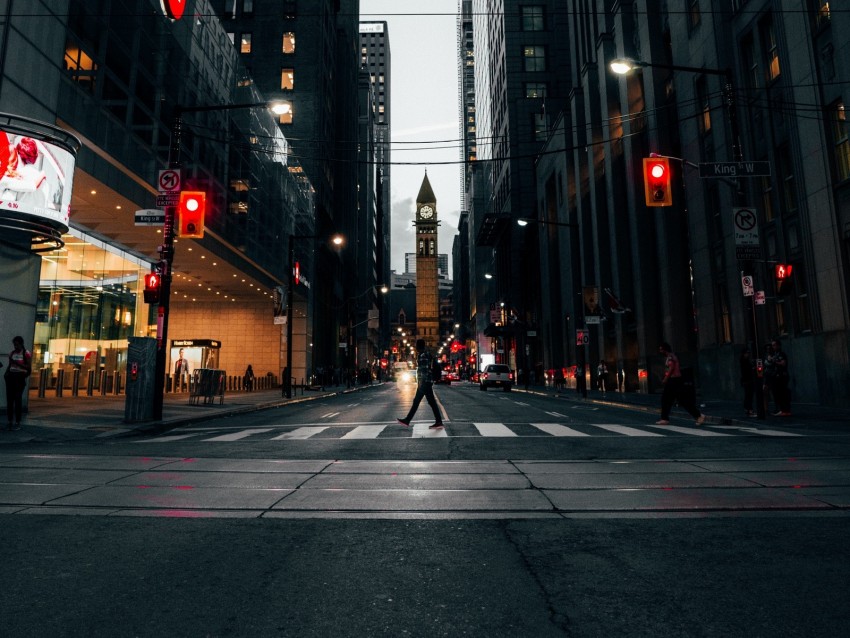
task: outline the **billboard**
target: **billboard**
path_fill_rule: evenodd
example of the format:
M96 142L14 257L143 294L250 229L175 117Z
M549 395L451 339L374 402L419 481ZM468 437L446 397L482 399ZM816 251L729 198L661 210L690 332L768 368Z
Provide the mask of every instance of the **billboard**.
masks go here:
M68 230L75 156L61 146L14 129L5 129L0 124L0 210L10 216L23 218L33 217L62 233Z

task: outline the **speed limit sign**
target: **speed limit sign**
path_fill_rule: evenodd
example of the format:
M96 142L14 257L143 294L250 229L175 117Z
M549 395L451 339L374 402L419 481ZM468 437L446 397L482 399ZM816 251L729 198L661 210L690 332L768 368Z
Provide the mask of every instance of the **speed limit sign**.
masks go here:
M588 345L589 341L589 331L586 329L576 329L576 345L581 346Z

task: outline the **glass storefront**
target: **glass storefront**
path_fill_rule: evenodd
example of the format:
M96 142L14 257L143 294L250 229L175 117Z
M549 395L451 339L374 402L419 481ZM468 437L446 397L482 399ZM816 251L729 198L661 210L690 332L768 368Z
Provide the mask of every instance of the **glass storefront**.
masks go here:
M155 307L143 302L144 275L151 271L149 262L116 248L101 240L73 229L63 237L65 244L62 248L43 254L33 350L33 370L50 369L50 378L55 380L60 369L64 371L65 385L69 383L76 368L84 379L89 371L124 371L129 336L155 336Z

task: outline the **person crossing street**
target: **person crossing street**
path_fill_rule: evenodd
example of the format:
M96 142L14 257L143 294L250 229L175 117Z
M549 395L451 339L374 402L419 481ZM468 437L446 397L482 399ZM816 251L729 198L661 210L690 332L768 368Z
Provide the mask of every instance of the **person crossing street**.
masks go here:
M444 427L441 414L433 390L433 373L435 360L433 355L428 351L424 339L417 339L416 343L417 359L417 390L409 412L404 418L397 419L403 426L409 426L424 396L434 413L435 421L429 429L439 429Z

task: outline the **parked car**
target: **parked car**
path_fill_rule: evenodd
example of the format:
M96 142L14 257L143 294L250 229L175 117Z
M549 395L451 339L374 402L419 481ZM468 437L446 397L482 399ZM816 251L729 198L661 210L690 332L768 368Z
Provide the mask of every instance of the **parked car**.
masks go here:
M488 387L502 387L504 392L510 392L514 384L514 374L507 365L499 364L489 364L480 374L479 387L481 391L486 391Z

